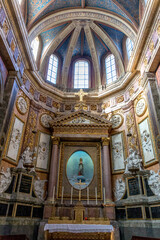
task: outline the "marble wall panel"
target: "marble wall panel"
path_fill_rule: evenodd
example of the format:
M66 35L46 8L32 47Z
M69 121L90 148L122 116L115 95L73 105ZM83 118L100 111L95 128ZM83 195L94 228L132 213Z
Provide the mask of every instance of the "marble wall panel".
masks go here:
M7 153L7 157L11 158L12 160L17 161L20 145L22 140L22 136L24 124L21 120L16 117L15 116L13 126L10 137Z
M42 132L39 132L39 140L37 156L37 160L36 167L43 170L47 170L48 168L49 159L50 155L50 135Z

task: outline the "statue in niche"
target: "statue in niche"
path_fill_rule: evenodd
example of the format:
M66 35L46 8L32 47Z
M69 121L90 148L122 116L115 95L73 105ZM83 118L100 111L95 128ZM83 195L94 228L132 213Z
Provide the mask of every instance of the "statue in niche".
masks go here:
M0 193L3 193L7 188L11 182L12 178L12 177L11 173L10 168L7 168L6 172L5 173L4 168L3 166L0 172L1 177L0 182Z
M34 167L35 163L34 163L36 159L36 158L35 154L37 150L37 147L35 147L33 151L30 150L30 146L29 148L28 146L22 154L19 161L17 168L30 168L30 172L35 172L35 165Z
M156 171L158 172L156 173L152 170L150 170L150 175L148 179L148 183L151 189L155 195L160 196L160 176L159 174L160 170Z
M45 198L44 194L45 195L47 195L43 193L45 193L44 188L45 182L47 182L47 180L40 180L39 176L37 179L37 180L34 181L34 189L37 197L41 199L43 201Z
M125 182L122 181L122 179L117 179L116 182L114 191L114 195L116 200L117 201L121 199L125 192Z
M137 151L132 149L131 147L129 150L129 155L127 159L125 161L126 165L125 170L125 174L127 173L131 173L131 171L140 170L138 171L143 171L142 160L140 156L137 152Z

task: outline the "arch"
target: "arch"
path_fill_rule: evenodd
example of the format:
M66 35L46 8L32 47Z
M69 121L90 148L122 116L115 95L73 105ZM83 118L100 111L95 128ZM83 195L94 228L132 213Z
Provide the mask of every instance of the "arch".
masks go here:
M90 26L101 38L108 47L115 57L116 62L119 67L120 73L120 75L123 75L125 72L124 66L121 55L118 50L114 43L110 38L108 34L105 32L97 25L93 22L91 22Z
M130 23L125 19L115 14L106 11L104 12L100 10L88 9L76 9L75 12L71 12L70 10L66 10L58 12L51 14L38 22L29 30L29 36L31 41L45 29L48 28L54 27L55 25L70 21L79 19L80 20L87 20L89 19L93 21L97 21L102 23L106 23L106 22L112 27L117 28L126 35L135 41L136 40L137 30L134 25Z
M74 66L74 88L89 88L89 64L87 60L81 59L77 59L79 60L75 61Z
M60 32L53 40L49 45L48 47L43 54L41 58L40 66L40 70L42 74L43 76L45 71L45 67L48 61L50 55L55 51L58 46L65 38L68 34L72 32L72 31L76 26L76 24L74 23L72 23L68 25L64 30L60 31Z

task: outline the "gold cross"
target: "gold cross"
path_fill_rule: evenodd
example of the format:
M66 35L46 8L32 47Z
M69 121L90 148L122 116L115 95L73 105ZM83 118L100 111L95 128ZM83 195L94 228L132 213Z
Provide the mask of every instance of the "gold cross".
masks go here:
M86 93L82 90L84 89L79 89L81 90L77 93L74 94L78 96L79 96L80 100L78 101L83 102L83 97L86 95L88 95L88 93Z

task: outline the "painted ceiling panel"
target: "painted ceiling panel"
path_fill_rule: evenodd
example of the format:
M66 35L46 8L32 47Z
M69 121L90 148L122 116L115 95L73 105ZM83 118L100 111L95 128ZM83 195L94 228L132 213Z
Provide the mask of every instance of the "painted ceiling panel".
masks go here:
M54 2L50 4L47 8L45 8L43 12L41 12L36 20L40 19L43 15L44 16L49 13L53 11L59 10L60 9L74 7L80 7L81 5L81 0L64 0L66 1L62 0L55 0Z
M113 41L117 47L122 56L123 56L122 46L122 42L125 35L123 35L125 34L117 30L110 27L106 26L102 24L99 24L99 26L103 28L103 29L109 36Z
M73 55L72 56L80 55L81 53L81 33L78 39L74 50L73 51Z
M107 51L105 47L103 45L99 39L96 35L96 34L92 32L93 34L93 36L94 40L97 53L99 59L99 63L101 58L106 52L107 54ZM106 47L108 48L107 45Z
M65 57L67 53L68 47L71 37L71 35L69 35L69 36L62 45L56 52L61 56L63 61L64 61Z
M59 26L43 32L43 33L40 34L42 41L43 45L43 49L42 52L44 51L51 42L56 36L59 32L65 28L67 24L62 24L64 25Z
M128 11L130 14L138 24L139 22L139 0L129 0L131 1L127 0L115 0L124 7L126 11Z
M84 55L87 56L91 57L91 55L89 47L86 36L84 36Z

